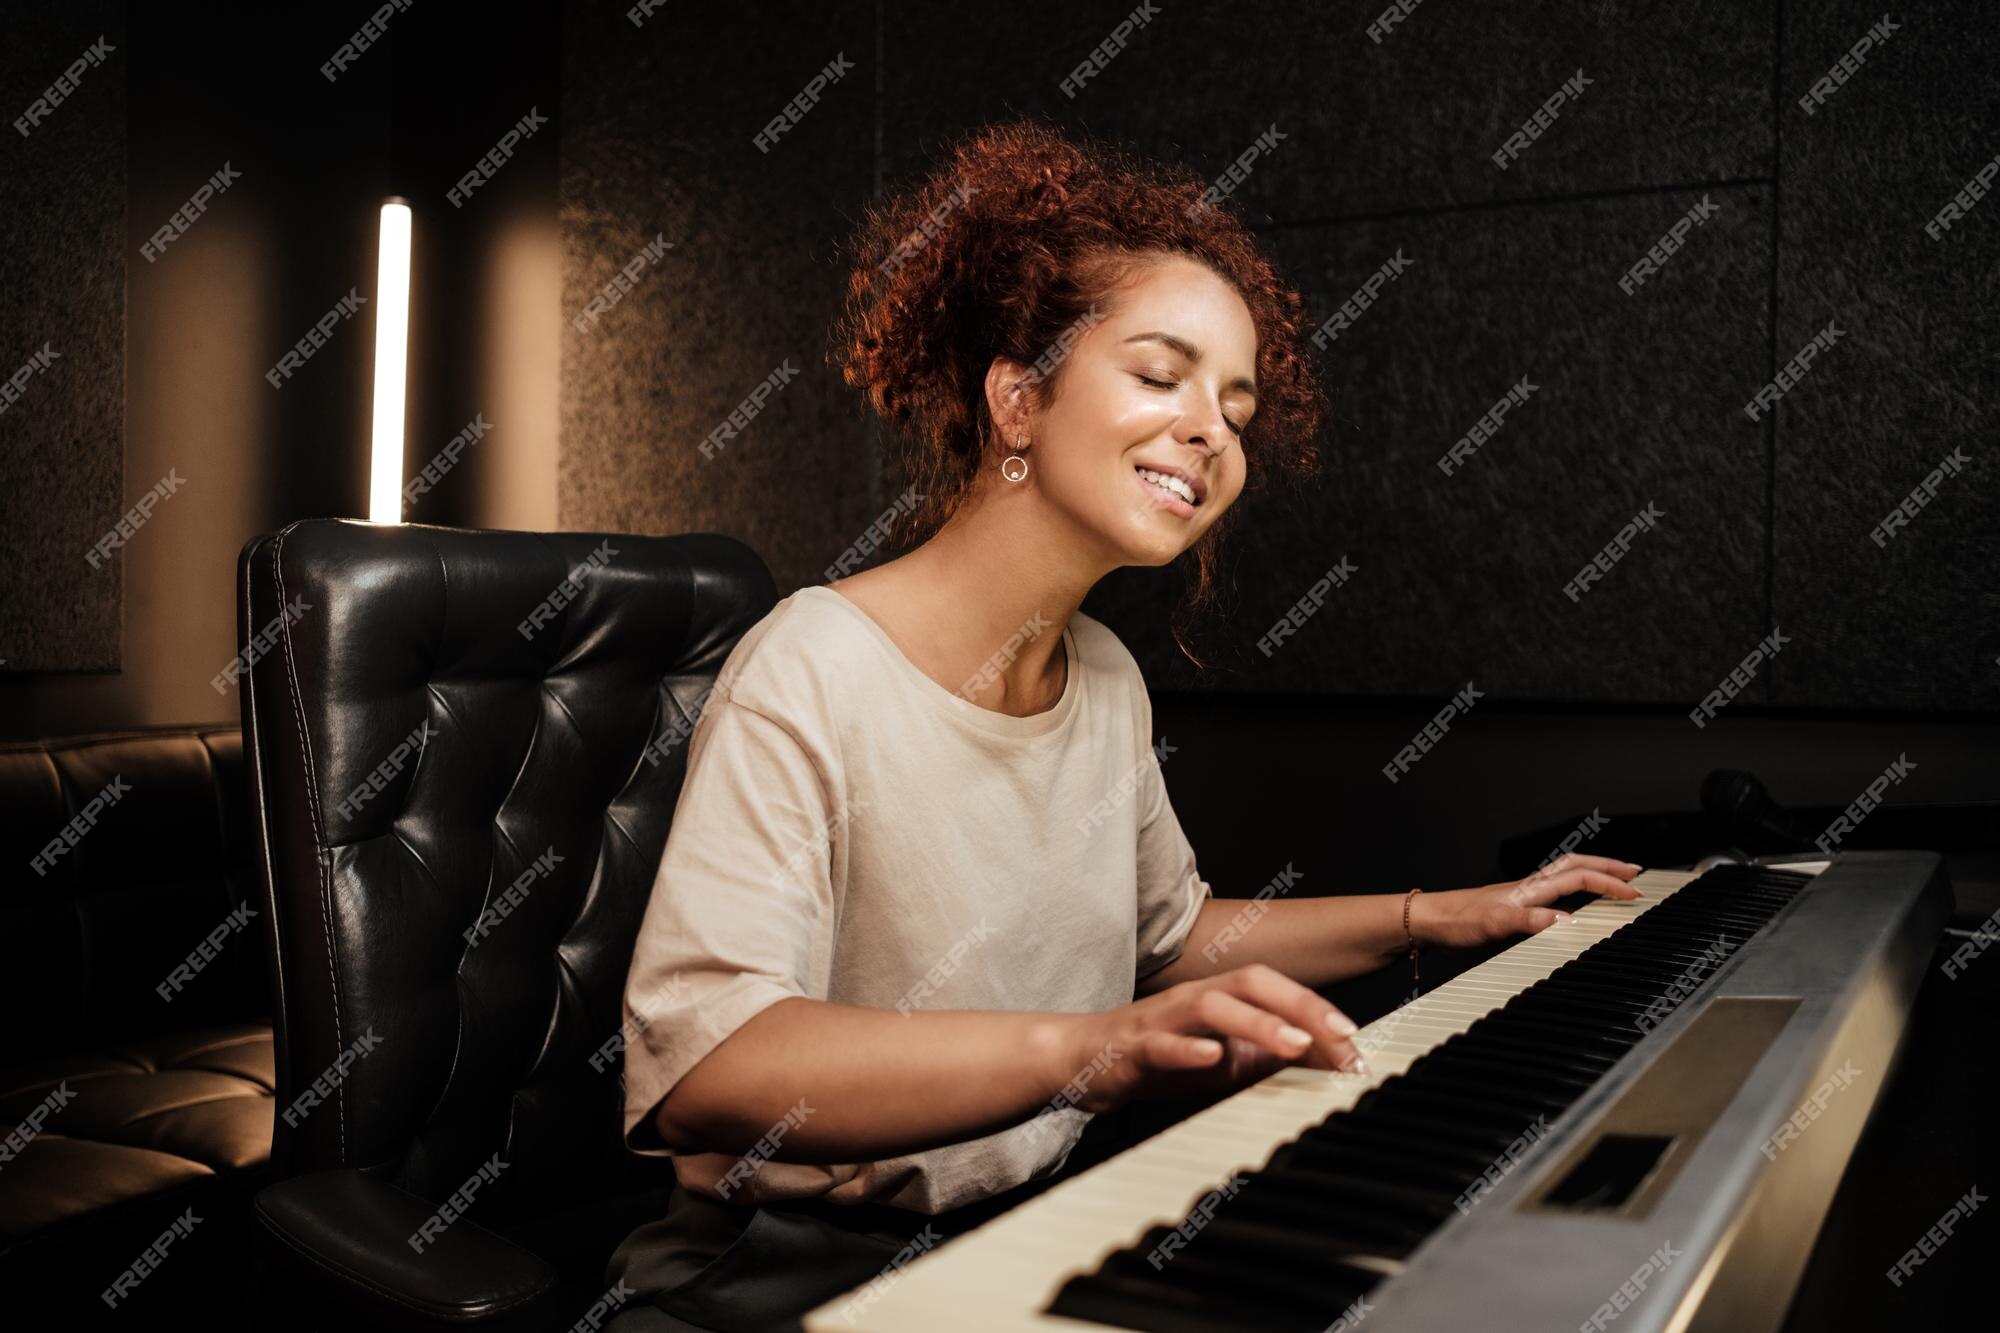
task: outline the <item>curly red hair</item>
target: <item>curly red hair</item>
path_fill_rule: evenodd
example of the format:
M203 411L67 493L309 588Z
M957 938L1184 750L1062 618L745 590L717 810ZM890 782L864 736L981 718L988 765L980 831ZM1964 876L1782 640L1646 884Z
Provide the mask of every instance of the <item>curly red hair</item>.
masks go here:
M968 494L990 449L1000 447L985 397L986 371L997 356L1030 366L1094 307L1113 305L1119 286L1168 253L1201 262L1239 292L1255 325L1258 408L1245 430L1246 496L1271 485L1294 486L1317 473L1317 438L1326 404L1304 342L1303 300L1279 275L1228 203L1203 199L1209 186L1186 167L1141 159L1105 143L1073 141L1048 123L1022 118L963 135L929 176L869 209L851 242L853 268L828 359L889 424L893 453L922 501L899 521L898 537L914 547L935 533ZM1212 603L1231 508L1199 541L1185 611ZM1063 370L1029 380L1038 407L1052 402Z

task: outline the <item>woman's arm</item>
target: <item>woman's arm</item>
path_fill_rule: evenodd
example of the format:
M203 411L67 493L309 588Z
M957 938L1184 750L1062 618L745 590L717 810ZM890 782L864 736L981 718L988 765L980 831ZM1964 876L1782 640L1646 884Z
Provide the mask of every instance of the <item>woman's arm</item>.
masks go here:
M1402 924L1404 892L1288 900L1209 899L1201 908L1179 958L1139 982L1140 994L1250 963L1263 963L1311 988L1374 971L1406 953L1408 943ZM1547 905L1557 898L1583 890L1621 899L1641 896L1625 882L1641 871L1635 864L1602 857L1568 854L1522 880L1459 890L1418 893L1410 906L1410 932L1422 946L1470 947L1543 929L1561 916Z
M655 1120L663 1141L676 1152L743 1152L792 1115L774 1160L808 1163L847 1163L900 1155L991 1134L1024 1121L1051 1102L1076 1071L1058 1068L1067 1044L1061 1014L963 1010L910 1013L795 997L777 1001L753 1016L685 1074L664 1099Z
M1407 949L1402 924L1402 893L1277 900L1211 898L1203 904L1178 959L1139 981L1137 993L1150 994L1177 983L1258 961L1308 986L1317 987L1374 971ZM1428 912L1423 893L1412 906L1412 931Z
M1053 1105L1099 1113L1138 1097L1190 1097L1235 1090L1290 1062L1325 1069L1354 1067L1353 1022L1308 988L1264 966L1237 967L1101 1013L974 1011L900 1012L793 997L770 1004L729 1035L672 1087L654 1118L662 1140L675 1152L744 1152L781 1122L787 1127L772 1160L803 1163L848 1163L901 1155L997 1133Z

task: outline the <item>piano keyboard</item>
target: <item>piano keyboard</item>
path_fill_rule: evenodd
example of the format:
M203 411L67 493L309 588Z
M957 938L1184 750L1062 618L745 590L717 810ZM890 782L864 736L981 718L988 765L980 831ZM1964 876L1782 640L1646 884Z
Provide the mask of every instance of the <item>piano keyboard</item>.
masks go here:
M1724 864L1704 873L1643 871L1640 900L1598 900L1363 1028L1355 1038L1370 1066L1363 1075L1287 1067L919 1258L894 1274L829 1301L806 1315L807 1333L1143 1329L1174 1333L1320 1333L1366 1320L1370 1330L1598 1329L1775 1328L1845 1162L1895 1052L1915 986L1951 904L1935 854L1864 852L1798 870ZM1775 1148L1770 1139L1818 1089L1823 1110Z

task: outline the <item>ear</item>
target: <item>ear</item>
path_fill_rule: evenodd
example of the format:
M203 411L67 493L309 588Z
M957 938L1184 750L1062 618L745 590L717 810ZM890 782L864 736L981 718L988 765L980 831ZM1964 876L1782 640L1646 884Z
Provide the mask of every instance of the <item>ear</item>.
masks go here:
M1006 357L995 357L987 372L984 387L988 410L1000 440L1009 450L1017 437L1032 437L1033 405L1026 368Z

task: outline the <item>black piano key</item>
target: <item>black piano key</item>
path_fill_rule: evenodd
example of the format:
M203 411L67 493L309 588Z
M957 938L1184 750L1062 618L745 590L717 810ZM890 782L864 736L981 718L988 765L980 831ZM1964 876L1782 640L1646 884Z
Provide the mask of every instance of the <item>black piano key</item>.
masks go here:
M1546 1109L1552 1100L1566 1106L1576 1093L1562 1081L1525 1075L1513 1079L1495 1080L1486 1070L1470 1070L1447 1061L1427 1061L1413 1067L1396 1082L1402 1085L1432 1094L1476 1103L1494 1110L1513 1109L1529 1116Z
M1590 962L1599 959L1627 959L1655 967L1684 967L1711 956L1716 943L1713 932L1710 938L1650 947L1633 943L1621 932L1589 948ZM1710 917L1704 917L1704 921L1715 921Z
M1667 946L1656 948L1637 943L1627 944L1615 938L1604 943L1610 946L1602 955L1593 953L1592 962L1600 958L1607 962L1646 961L1662 967L1685 968L1702 964L1710 964L1733 953L1738 945L1727 936L1718 934L1706 940L1698 940L1684 946Z
M1630 1016L1585 1012L1560 1012L1545 1008L1510 1007L1493 1020L1496 1029L1507 1030L1516 1025L1563 1033L1572 1033L1582 1039L1606 1046L1630 1047L1642 1034L1632 1025Z
M1268 1165L1257 1173L1254 1186L1265 1197L1286 1197L1310 1208L1336 1198L1342 1203L1391 1211L1414 1220L1429 1222L1442 1218L1461 1189L1425 1184L1403 1177L1288 1166L1273 1169Z
M1386 1160L1399 1161L1417 1158L1455 1172L1463 1168L1479 1171L1490 1159L1490 1150L1482 1143L1463 1143L1455 1138L1423 1136L1407 1127L1365 1116L1344 1114L1331 1116L1276 1151L1282 1153L1295 1148L1307 1153L1322 1147L1332 1150L1351 1149L1382 1154Z
M1566 1090L1539 1091L1519 1086L1511 1087L1446 1068L1432 1067L1419 1086L1426 1092L1461 1099L1468 1104L1482 1105L1496 1111L1512 1110L1532 1120L1537 1114L1557 1114L1573 1102L1574 1096Z
M1519 995L1522 1002L1531 1004L1541 997L1558 997L1583 1003L1596 1004L1612 1009L1642 1010L1649 1001L1650 987L1642 983L1609 984L1580 975L1564 978L1551 977L1529 987Z
M1605 958L1600 959L1580 960L1565 965L1552 975L1574 978L1595 978L1616 984L1666 984L1686 972L1687 964L1651 965L1633 958Z
M1480 1078L1498 1086L1517 1085L1563 1092L1573 1100L1597 1081L1595 1077L1568 1071L1558 1071L1545 1066L1527 1064L1517 1059L1508 1059L1493 1052L1463 1049L1434 1053L1429 1059L1436 1060L1439 1068Z
M1474 1126L1487 1132L1487 1142L1492 1145L1504 1146L1518 1136L1526 1126L1534 1121L1538 1112L1480 1102L1472 1097L1411 1085L1398 1089L1382 1103L1382 1113L1393 1115L1424 1115L1437 1120L1449 1120Z
M1489 1029L1482 1032L1478 1039L1467 1043L1468 1048L1492 1052L1504 1057L1546 1061L1588 1075L1594 1082L1616 1062L1617 1056L1577 1048L1573 1045L1526 1039L1511 1033Z
M1693 939L1704 933L1710 936L1726 931L1755 932L1775 914L1761 908L1740 908L1717 904L1683 904L1650 912L1637 923L1615 933L1608 939L1622 939L1628 931L1644 926L1647 933L1674 933L1678 938Z
M1484 1145L1509 1120L1506 1116L1465 1106L1463 1097L1454 1098L1425 1093L1419 1070L1414 1067L1408 1074L1388 1079L1358 1100L1348 1115L1365 1115L1378 1122L1392 1123L1403 1114L1419 1114L1452 1125L1456 1140L1471 1146Z
M1319 1333L1353 1300L1330 1299L1302 1322L1293 1322L1316 1292L1283 1282L1270 1282L1259 1324L1243 1295L1261 1274L1311 1272L1315 1266L1344 1265L1349 1275L1370 1273L1367 1260L1403 1259L1456 1213L1456 1200L1542 1118L1555 1121L1648 1034L1640 1021L1666 996L1692 1003L1725 963L1812 882L1811 875L1723 865L1712 869L1430 1051L1338 1113L1277 1148L1206 1224L1180 1278L1161 1273L1150 1283L1134 1264L1151 1244L1108 1257L1102 1273L1072 1280L1050 1311L1125 1327L1171 1330L1308 1327ZM1078 1300L1125 1317L1087 1312Z
M1236 1295L1220 1296L1213 1292L1154 1279L1143 1279L1101 1271L1070 1278L1058 1292L1046 1312L1068 1318L1151 1333L1260 1333L1289 1327L1297 1333L1321 1333L1334 1316L1316 1323L1308 1319L1282 1324L1259 1302Z
M1556 993L1604 999L1607 1003L1626 1003L1642 1000L1658 990L1662 983L1649 976L1605 968L1565 966L1519 993L1514 999L1526 1001L1536 995Z
M1560 1053L1576 1056L1609 1054L1614 1061L1629 1044L1608 1033L1594 1033L1581 1029L1573 1030L1546 1020L1531 1019L1503 1014L1482 1019L1464 1034L1469 1037L1478 1032L1487 1038L1495 1037L1531 1044L1539 1043Z
M1170 1253L1159 1253L1160 1245L1171 1233L1166 1227L1149 1230L1141 1247L1110 1257L1099 1271L1165 1289L1189 1292L1231 1305L1254 1305L1260 1318L1280 1326L1309 1327L1319 1333L1332 1316L1323 1314L1328 1308L1336 1313L1362 1296L1378 1281L1371 1273L1366 1281L1343 1280L1343 1276L1356 1270L1320 1261L1308 1267L1269 1263L1268 1250L1237 1253L1216 1244L1205 1228Z
M1550 989L1525 992L1517 1005L1509 1006L1514 1011L1529 1014L1543 1013L1601 1019L1612 1024L1636 1018L1646 1012L1652 1001L1648 999L1611 998L1599 993Z
M1370 1104L1329 1119L1352 1122L1365 1128L1401 1138L1406 1152L1428 1141L1440 1150L1476 1160L1482 1156L1489 1161L1498 1142L1489 1127L1476 1125L1457 1119L1441 1119L1430 1113L1416 1115L1407 1110L1383 1112L1378 1104ZM1325 1123L1303 1132L1298 1138L1318 1140L1332 1133Z
M1372 1145L1298 1140L1277 1149L1258 1174L1321 1173L1373 1173L1427 1187L1462 1189L1469 1168L1461 1162L1417 1154L1413 1144L1389 1152Z
M1527 1019L1552 1019L1569 1023L1588 1023L1611 1033L1637 1041L1647 1033L1637 1022L1646 1014L1646 1005L1605 1005L1594 999L1569 999L1560 995L1539 995L1533 1001L1513 1012Z
M1235 1218L1225 1208L1178 1253L1185 1254L1197 1249L1215 1263L1256 1270L1278 1267L1312 1275L1314 1281L1325 1280L1329 1297L1348 1303L1380 1282L1381 1266L1387 1256L1368 1248L1342 1248L1323 1233L1301 1233L1289 1230L1276 1231ZM1170 1229L1160 1229L1158 1236L1131 1247L1134 1253L1149 1254Z
M1207 1226L1225 1237L1253 1238L1268 1248L1275 1262L1317 1262L1320 1258L1367 1255L1402 1261L1435 1227L1435 1222L1371 1208L1329 1196L1308 1207L1298 1201L1266 1193L1253 1195L1247 1183L1230 1202L1226 1215L1219 1213Z

